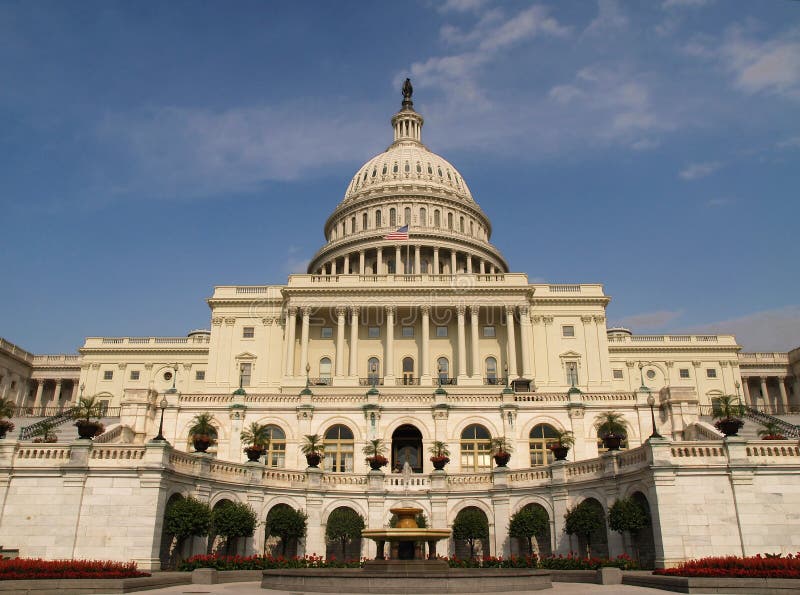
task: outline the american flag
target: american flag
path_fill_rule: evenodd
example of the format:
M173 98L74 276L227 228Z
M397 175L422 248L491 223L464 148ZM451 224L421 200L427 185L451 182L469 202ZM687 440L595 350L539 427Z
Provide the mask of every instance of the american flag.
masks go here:
M408 231L409 225L404 226L399 228L395 231L388 234L383 238L386 240L409 240L409 235Z

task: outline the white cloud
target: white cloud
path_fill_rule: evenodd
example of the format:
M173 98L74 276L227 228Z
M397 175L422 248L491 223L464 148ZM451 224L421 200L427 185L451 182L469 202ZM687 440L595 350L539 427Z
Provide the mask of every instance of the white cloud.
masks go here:
M487 2L487 0L447 0L439 6L439 12L473 12L478 10L484 6Z
M305 274L310 260L310 258L303 256L303 249L296 246L289 246L287 250L287 254L284 266L284 270L285 274Z
M626 29L629 23L628 17L622 10L617 0L598 0L598 13L594 20L589 24L584 33L589 35L598 34L606 34L611 31Z
M119 193L148 193L158 197L187 197L208 196L224 193L251 192L265 182L275 180L294 180L335 164L351 162L369 156L362 151L381 148L375 141L390 140L389 131L376 128L381 118L363 116L371 109L364 106L315 106L298 103L292 105L231 108L223 111L203 109L169 107L124 114L108 114L99 124L95 134L107 150L120 152L124 158L127 182Z
M644 330L661 329L665 327L669 324L683 315L683 310L671 311L667 310L651 312L628 316L619 320L617 326L623 326L636 332L640 329Z
M694 328L690 332L705 333L732 334L736 336L738 343L743 346L745 351L787 351L800 345L800 305L791 305L780 308L755 312L747 315Z
M794 136L796 137L791 137L783 140L776 143L776 147L780 149L785 149L800 148L800 136Z
M728 70L732 73L736 87L749 94L762 93L770 93L800 99L800 30L796 29L787 33L763 41L745 37L740 28L734 28L728 33L719 53L721 59Z
M572 85L557 85L548 92L549 97L559 103L564 104L568 103L585 95L583 91L577 87Z
M661 144L660 140L649 138L641 138L631 144L631 148L637 151L642 151L651 150L659 147Z
M713 173L722 167L722 164L718 162L704 162L700 163L690 164L682 170L678 174L681 179L689 181L705 177Z
M662 4L662 9L686 8L695 7L699 7L704 6L710 4L714 0L665 0Z

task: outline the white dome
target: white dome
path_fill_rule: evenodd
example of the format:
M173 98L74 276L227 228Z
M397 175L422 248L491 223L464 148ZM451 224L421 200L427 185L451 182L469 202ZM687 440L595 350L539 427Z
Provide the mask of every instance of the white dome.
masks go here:
M410 184L435 193L439 191L448 196L474 204L474 200L466 183L455 167L442 157L430 151L420 143L403 142L394 144L384 152L379 154L368 161L361 167L353 178L344 196L343 204L366 194L374 194L383 190L390 191L395 190L399 185L406 186Z

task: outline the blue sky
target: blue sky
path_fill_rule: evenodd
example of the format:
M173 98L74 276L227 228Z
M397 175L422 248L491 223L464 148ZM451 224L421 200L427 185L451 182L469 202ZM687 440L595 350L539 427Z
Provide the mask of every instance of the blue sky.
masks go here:
M427 118L422 140L458 167L494 226L493 240L515 270L547 282L601 282L612 299L608 320L640 332L734 332L746 350L780 350L800 345L800 284L797 231L800 223L800 2L707 0L541 2L433 1L393 2L0 2L0 205L3 227L0 335L36 353L75 351L85 336L176 335L210 324L206 301L214 285L284 283L323 243L322 227L358 166L391 142L390 117L399 107L402 78L413 78L415 107Z

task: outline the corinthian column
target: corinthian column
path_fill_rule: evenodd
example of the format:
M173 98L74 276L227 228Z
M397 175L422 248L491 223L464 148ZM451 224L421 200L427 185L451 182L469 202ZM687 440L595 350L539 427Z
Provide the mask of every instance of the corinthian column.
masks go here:
M420 307L422 315L422 335L421 358L421 378L427 380L430 378L430 361L429 338L429 320L430 306L424 305Z
M350 354L349 375L352 377L358 377L358 340L359 318L359 308L356 306L350 306L351 320L350 347Z
M465 327L465 306L459 305L457 309L458 335L458 361L457 378L465 378L467 374L466 365L466 350Z
M385 343L384 384L389 385L395 385L395 380L393 367L394 359L394 326L395 306L388 306L386 309L386 336Z
M471 324L471 338L472 360L472 377L477 379L482 377L482 370L480 362L479 329L479 306L475 305L470 306Z
M507 340L507 356L509 380L517 378L516 345L515 337L514 306L506 306L505 310L506 312Z
M308 362L308 347L310 318L310 307L302 307L302 318L301 341L300 368L300 374L302 375L306 374L306 369Z
M530 355L531 349L531 339L532 331L528 305L520 307L521 346L522 366L522 376L527 379L532 379Z
M337 322L336 362L335 369L335 373L336 377L340 377L344 376L344 353L345 331L345 322L346 308L341 306L336 308Z
M286 363L285 374L289 377L294 375L294 365L295 343L297 308L295 307L289 307L287 310L287 317L285 333L287 345L286 346Z

